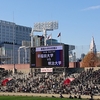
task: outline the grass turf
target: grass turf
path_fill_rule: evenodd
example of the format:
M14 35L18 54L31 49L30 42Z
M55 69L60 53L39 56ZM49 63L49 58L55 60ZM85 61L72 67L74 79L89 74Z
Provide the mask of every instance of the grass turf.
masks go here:
M49 97L36 97L32 96L34 97L30 96L0 96L0 100L78 100L80 99L75 99L63 98Z

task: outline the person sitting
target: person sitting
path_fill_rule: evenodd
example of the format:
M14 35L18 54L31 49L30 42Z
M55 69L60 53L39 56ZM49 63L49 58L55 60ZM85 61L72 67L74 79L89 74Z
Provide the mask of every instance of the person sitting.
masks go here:
M62 95L62 93L60 93L60 98L64 98Z
M79 93L78 99L82 99L80 94Z
M75 96L74 94L74 98L77 98L76 94Z
M74 98L71 96L71 92L69 98L72 99Z

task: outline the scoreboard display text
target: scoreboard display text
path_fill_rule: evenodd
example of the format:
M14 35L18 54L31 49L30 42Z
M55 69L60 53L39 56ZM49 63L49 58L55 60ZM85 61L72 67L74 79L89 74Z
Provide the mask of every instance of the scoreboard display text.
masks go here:
M40 67L49 67L58 66L62 67L63 65L63 46L61 45L57 46L51 46L37 47L32 47L30 51L31 55L30 53L30 66L31 68Z

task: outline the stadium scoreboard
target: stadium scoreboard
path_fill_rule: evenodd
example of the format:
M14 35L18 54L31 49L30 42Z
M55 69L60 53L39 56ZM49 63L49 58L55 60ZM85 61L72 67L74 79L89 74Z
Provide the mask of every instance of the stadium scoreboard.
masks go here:
M51 45L53 46L47 46L33 47L30 48L30 68L37 68L40 67L38 68L47 67L68 67L69 65L69 46L67 45L55 45L57 46Z

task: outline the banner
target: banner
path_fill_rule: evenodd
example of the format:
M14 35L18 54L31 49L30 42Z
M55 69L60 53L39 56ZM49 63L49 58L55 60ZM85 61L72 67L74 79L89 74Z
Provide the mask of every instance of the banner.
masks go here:
M41 68L41 72L53 72L53 68Z

